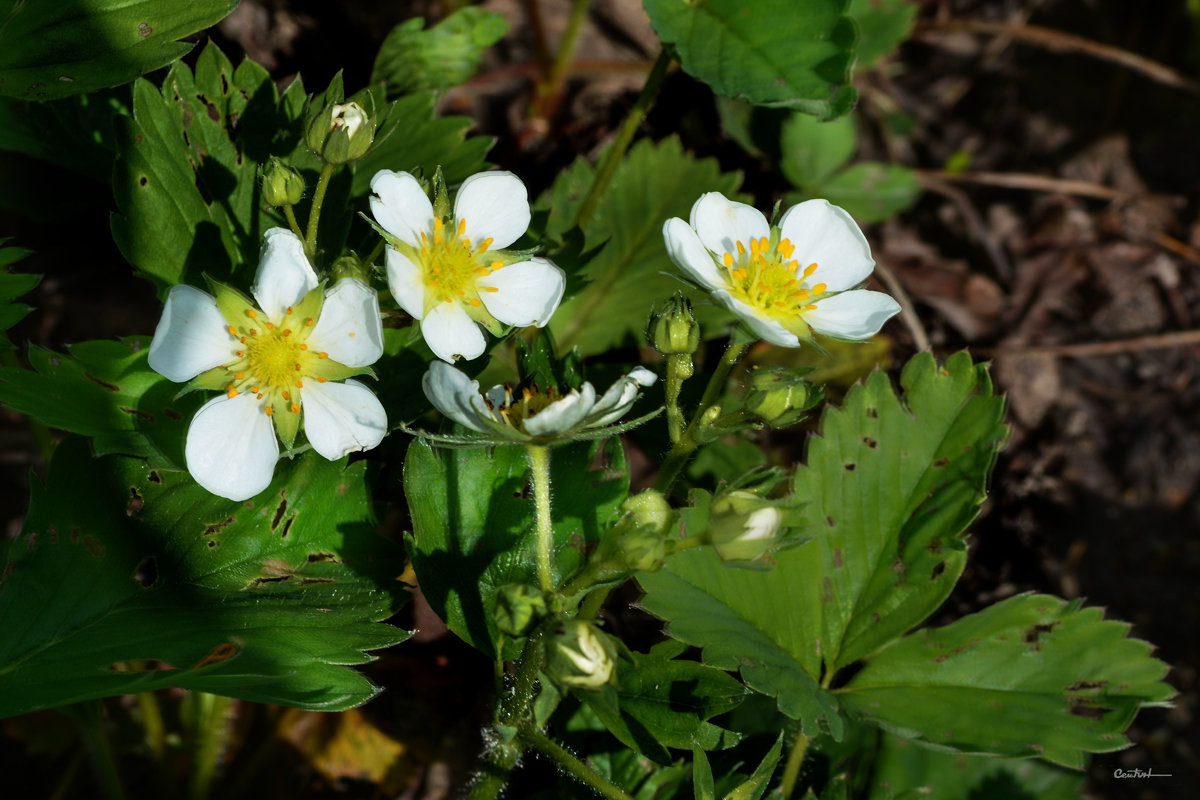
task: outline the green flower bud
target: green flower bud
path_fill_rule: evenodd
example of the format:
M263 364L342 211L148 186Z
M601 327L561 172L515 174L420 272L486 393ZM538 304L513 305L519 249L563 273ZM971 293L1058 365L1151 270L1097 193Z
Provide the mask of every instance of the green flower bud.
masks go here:
M788 427L800 421L816 399L810 396L809 386L802 376L791 370L779 368L753 370L748 377L744 406L745 410L763 422L775 428Z
M310 119L306 132L306 143L310 149L329 164L342 164L364 156L373 142L376 124L372 113L357 102L353 101L341 104L331 103ZM373 109L369 93L363 98Z
M263 173L262 180L262 189L264 199L268 206L275 207L298 204L302 196L305 188L304 181L299 172L284 163L277 157L272 157Z
M564 622L557 626L550 636L548 649L547 672L563 687L599 690L610 682L615 674L616 650L612 642L591 623L580 619L572 619Z
M653 572L661 568L666 557L667 533L675 517L675 513L660 492L650 489L626 500L622 507L625 515L614 531L614 541L617 558L626 569L634 571Z
M689 355L695 352L699 347L700 329L690 303L681 293L676 293L661 310L657 310L652 314L647 332L647 338L659 353L665 356L676 355Z
M508 584L499 588L493 613L493 617L500 631L510 636L519 637L526 635L547 613L546 601L541 592L534 587L523 584Z
M709 526L705 536L723 561L752 561L760 559L772 552L779 545L785 526L785 510L779 504L761 497L753 492L744 490L733 490L714 499L710 508Z

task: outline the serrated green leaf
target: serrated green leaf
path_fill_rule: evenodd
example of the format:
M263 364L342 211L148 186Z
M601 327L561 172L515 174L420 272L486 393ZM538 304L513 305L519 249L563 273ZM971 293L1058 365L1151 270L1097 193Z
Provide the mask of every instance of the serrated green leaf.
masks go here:
M916 4L907 0L851 0L846 12L856 23L859 31L856 68L860 70L869 68L882 58L892 53L911 33L917 10Z
M424 595L453 632L478 649L493 656L501 637L488 610L494 607L497 588L510 583L538 584L535 565L536 537L533 502L527 495L528 466L524 448L506 445L492 449L436 449L420 439L410 444L404 465L405 489L413 521L412 559ZM554 449L551 460L555 565L559 578L570 574L582 564L585 546L594 542L628 492L628 471L619 441L574 444Z
M654 302L670 295L683 286L663 244L662 226L670 216L688 217L692 205L705 191L718 191L733 196L740 182L740 176L720 172L714 159L696 160L685 154L677 138L656 144L646 141L639 142L622 161L585 229L587 249L605 244L580 275L568 275L568 287L587 285L563 302L549 324L562 352L577 345L584 356L605 351L629 336L641 337ZM548 231L563 231L575 214L571 204L562 200L577 197L589 169L578 163L562 175L538 206L551 209Z
M69 438L57 447L46 487L36 486L20 543L10 548L0 588L0 717L105 696L170 687L183 687L252 700L326 710L347 708L369 700L378 690L366 678L344 666L371 660L365 653L405 639L403 631L376 623L396 611L403 597L394 578L404 568L400 547L374 534L363 461L347 467L310 453L277 469L270 488L256 502L232 503L205 492L185 473L151 468L142 460L111 456L94 460L82 439Z
M675 45L685 71L712 87L719 94L744 98L756 104L790 107L830 119L845 113L852 107L857 93L849 84L856 34L853 22L844 13L845 0L807 0L801 13L792 0L759 0L751 5L739 0L707 0L701 4L682 0L645 0L644 5L656 32L663 41Z
M150 341L142 336L118 341L90 341L72 346L66 355L33 346L27 355L32 369L10 367L0 368L0 404L32 417L48 426L93 438L97 454L120 453L148 458L151 466L180 468L187 425L203 399L198 392L177 398L180 387L150 369L145 359Z
M1007 600L944 627L916 632L881 651L837 693L845 707L896 733L960 751L1015 756L1036 755L1071 768L1083 766L1083 753L1116 751L1129 743L1122 734L1141 707L1164 704L1174 691L1161 680L1168 668L1150 655L1151 645L1128 637L1128 624L1103 620L1102 611L1043 595L1022 595Z
M494 140L490 137L465 135L475 122L465 117L434 117L434 96L428 92L400 98L389 105L385 115L382 119L372 148L363 158L353 163L352 198L369 196L371 178L381 169L423 173L426 178L431 177L439 165L448 184L454 184L489 167L485 157Z
M830 121L822 121L808 115L794 113L782 125L780 149L781 153L780 169L793 185L801 188L818 185L842 166L854 153L857 142L856 122L853 116L846 116Z
M385 83L388 95L393 96L428 90L441 90L464 82L472 76L478 68L483 52L502 38L508 30L508 23L500 13L469 6L459 9L428 29L424 29L424 20L420 18L409 20L393 28L382 44L373 68L371 83Z
M14 349L6 336L6 331L30 313L31 307L23 303L14 302L16 298L34 289L42 277L38 274L10 272L9 267L26 257L31 252L23 248L7 245L8 239L0 239L0 351Z
M819 185L810 188L801 197L822 197L843 208L861 221L872 222L882 221L910 207L920 196L921 186L912 170L899 165L891 165L874 162L862 162L853 165L833 175Z
M882 743L871 774L868 800L963 800L1077 800L1081 795L1085 779L1082 773L1061 768L1036 759L1004 759L981 756L971 756L931 749L899 737L883 733Z
M114 119L130 115L130 93L128 87L113 90L97 92L45 103L26 102L0 96L0 150L18 152L59 166L105 185L111 181L113 161L116 155Z
M961 537L984 498L987 477L1008 431L1003 424L1004 401L994 394L985 366L974 364L966 353L955 354L942 367L926 352L913 358L901 373L902 398L897 398L885 373L875 372L865 384L849 391L841 409L830 408L823 417L820 435L809 442L807 464L796 471L795 494L809 502L804 511L814 526L815 542L785 554L791 578L801 586L803 625L818 642L826 671L837 671L876 650L922 621L944 601L961 573L966 557Z
M168 64L186 54L193 45L177 41L214 24L233 11L238 0L89 0L85 2L31 2L16 0L0 23L0 95L39 100L48 100L120 85Z

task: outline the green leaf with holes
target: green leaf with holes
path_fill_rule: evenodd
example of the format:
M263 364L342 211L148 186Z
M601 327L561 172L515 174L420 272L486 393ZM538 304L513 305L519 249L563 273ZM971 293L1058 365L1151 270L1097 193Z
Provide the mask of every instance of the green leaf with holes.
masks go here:
M389 97L427 90L442 90L463 83L476 73L484 52L502 38L509 28L503 14L468 5L459 9L426 30L424 18L409 19L393 28L381 46L373 67L371 83L385 83Z
M684 153L678 139L671 138L657 144L643 140L627 154L601 198L593 216L585 226L585 251L604 246L579 272L568 275L569 295L551 320L550 327L562 352L577 345L584 355L602 352L629 339L640 340L653 304L684 288L678 271L668 257L662 239L662 226L670 216L689 217L691 206L704 192L717 191L733 197L741 181L737 174L721 173L714 159L696 160ZM538 205L549 212L548 230L559 235L570 227L584 196L579 187L587 184L592 169L581 161L563 174ZM693 295L697 301L708 302L702 295Z
M966 562L962 536L983 498L986 479L1005 436L1002 399L994 394L985 368L959 353L940 367L928 353L911 360L900 377L904 393L898 397L885 373L879 371L848 393L842 408L827 407L818 435L809 440L806 463L797 467L793 490L803 501L812 541L776 555L774 570L754 571L729 568L707 550L689 550L672 557L662 572L637 577L646 592L642 605L667 621L670 635L703 649L707 663L740 671L750 687L777 698L782 712L802 720L810 736L822 720L837 737L842 729L835 698L816 681L870 654L924 620L948 595Z
M718 94L744 98L758 105L784 106L831 119L847 112L853 105L857 94L849 82L856 38L855 24L844 14L846 0L806 0L801 11L793 0L707 0L701 4L684 0L645 0L644 5L656 32L663 41L674 45L685 71L709 85Z
M238 0L56 0L52 2L14 0L0 19L0 94L32 100L49 100L120 85L177 60L192 49L192 43L178 41L215 24L234 10Z
M13 347L7 336L7 330L25 317L31 309L28 305L14 301L20 296L30 291L37 285L41 278L40 274L11 272L10 266L24 259L29 254L28 250L8 245L8 239L0 239L0 351L12 350Z
M9 546L0 587L0 717L95 698L178 686L255 701L333 711L361 704L379 691L367 678L347 666L370 661L368 652L405 639L403 631L378 623L397 610L404 596L397 578L404 564L400 546L377 535L366 485L367 462L329 462L312 453L278 466L270 487L251 502L233 503L205 492L184 472L155 469L142 460L119 456L93 458L84 439L68 438L57 447L46 486L36 485L22 535Z
M458 636L485 653L494 656L503 641L490 612L496 605L497 589L507 584L538 585L535 563L536 539L533 499L528 493L528 465L524 448L512 445L485 449L443 449L417 439L410 445L404 464L405 491L413 522L411 545L413 564L423 593L435 611ZM564 446L551 451L555 573L562 579L583 564L585 547L596 542L628 492L629 476L623 452L617 439ZM506 657L515 658L520 651L505 646Z
M1082 768L1086 752L1109 752L1129 745L1122 733L1142 706L1165 704L1174 693L1162 680L1168 668L1152 657L1150 644L1128 637L1129 624L1104 620L1100 608L1083 608L1055 597L1028 594L1011 598L944 627L915 632L879 652L837 693L844 708L898 735L965 752L1017 756L1037 755L1066 767Z
M27 354L32 369L0 367L0 404L40 421L47 426L93 438L96 454L119 453L147 458L151 466L182 468L184 439L191 416L204 400L201 392L176 398L180 386L155 373L147 364L148 337L135 337L119 341L90 341L71 346L66 355L32 346Z

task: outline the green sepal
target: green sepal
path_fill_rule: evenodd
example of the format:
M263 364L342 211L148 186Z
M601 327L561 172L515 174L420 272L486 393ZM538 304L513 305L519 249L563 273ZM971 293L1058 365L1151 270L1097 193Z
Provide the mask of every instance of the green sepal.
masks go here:
M471 319L481 325L495 337L499 337L503 335L508 327L495 318L482 304L478 307L467 304L461 304L463 309ZM427 314L430 309L426 309Z
M252 326L248 311L257 311L257 307L253 300L238 290L215 280L205 274L205 278L221 312L227 323L235 328L247 328Z
M224 391L232 380L229 370L222 366L217 366L200 374L188 382L174 397L177 398L195 391L204 390L220 390Z
M331 381L339 381L356 376L365 375L377 380L377 375L371 367L351 367L329 358L317 360L315 368L311 369L311 375Z
M272 418L276 432L285 450L292 451L299 428L301 414L291 411L292 403L300 403L300 389L290 400L286 400L277 394L270 398L272 409Z
M323 306L325 295L325 283L321 282L311 290L292 308L293 330L303 329L310 333L312 329L305 326L305 320L310 319L314 320L314 326L319 319Z
M374 219L363 212L359 212L359 216L384 239L386 243L399 251L411 260L414 260L419 254L419 250L411 245L399 239L380 226Z
M442 170L440 165L436 168L431 185L431 200L435 217L440 218L444 221L451 217L452 211L449 201L449 196Z

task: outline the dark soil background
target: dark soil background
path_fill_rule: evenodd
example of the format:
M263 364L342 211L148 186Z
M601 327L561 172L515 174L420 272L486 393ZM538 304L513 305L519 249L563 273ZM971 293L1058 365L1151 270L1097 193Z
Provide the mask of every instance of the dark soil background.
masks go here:
M985 514L973 529L967 573L937 621L947 621L1016 593L1033 590L1086 600L1133 624L1133 635L1155 643L1179 694L1173 708L1145 710L1129 731L1133 747L1091 759L1089 796L1146 800L1198 795L1197 670L1200 659L1200 235L1200 17L1187 15L1187 0L922 0L916 33L887 64L858 76L863 143L859 156L919 168L926 191L914 208L868 231L883 278L905 289L920 321L889 323L893 362L901 365L926 339L940 357L967 346L977 358L992 360L994 378L1010 400L1012 437L998 464ZM479 749L492 667L446 631L418 598L397 622L420 633L369 667L373 679L394 689L360 713L327 716L260 708L239 714L240 740L271 739L270 755L251 765L230 751L230 786L261 796L454 797ZM534 0L494 0L483 4L507 15L512 27L474 80L446 94L441 108L477 119L477 132L497 137L491 160L520 174L537 195L569 161L602 148L629 107L658 48L637 0L596 0L562 95L537 106L531 90L543 57L529 12ZM18 268L47 276L26 301L38 309L13 332L14 339L55 347L82 340L152 332L160 308L149 285L132 279L107 230L112 197L106 187L1 153L0 232L36 252ZM243 53L261 62L283 86L301 69L309 89L321 88L339 68L353 89L366 83L378 45L394 24L417 14L436 20L447 12L442 2L246 0L210 34L237 63ZM680 130L687 148L742 172L760 207L769 207L789 188L773 165L751 158L721 134L711 92L681 73L672 74L642 133L655 139ZM0 410L0 496L10 537L20 530L30 471L43 472L35 443L18 415ZM57 725L43 714L3 724L0 763L45 781L29 797L47 796L68 757L32 731ZM349 729L365 744L381 732L389 736L391 763L368 773L339 765L324 745ZM1060 35L1031 39L1034 25L1153 60L1180 78L1137 71L1112 50L1101 52ZM622 591L609 604L613 625L644 637L648 623L628 608L637 595ZM552 46L565 25L568 2L539 0L537 19ZM1113 771L1134 767L1173 777L1117 781ZM965 159L976 179L945 171ZM88 797L82 776L70 797Z

